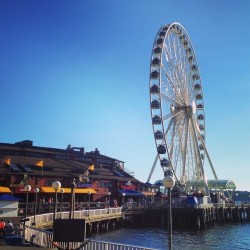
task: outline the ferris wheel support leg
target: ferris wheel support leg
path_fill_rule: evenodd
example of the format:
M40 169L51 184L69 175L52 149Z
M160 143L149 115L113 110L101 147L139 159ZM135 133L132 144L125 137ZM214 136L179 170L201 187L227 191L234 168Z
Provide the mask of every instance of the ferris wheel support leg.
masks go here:
M208 196L209 192L207 181L205 177L205 174L204 169L202 163L201 157L200 154L198 154L199 164L202 175L203 180L205 185L205 191ZM195 140L196 149L198 152L198 140L197 136L195 132L195 130L197 130L194 124L195 124L194 120L192 117L191 120L192 128L195 139L194 142ZM200 136L199 132L198 135Z
M147 181L149 183L153 173L156 166L156 165L158 158L158 154L157 154L152 167L148 178Z
M215 171L209 155L203 139L201 135L199 130L196 128L196 130L198 134L199 138L201 141L202 145L204 149L204 151L208 159L209 164L213 173L215 179L218 180L218 178Z
M202 142L204 149L205 153L207 157L211 168L215 179L218 180L218 178L216 174L212 163L210 157L206 148L206 147L203 142Z
M186 128L185 135L184 152L183 150L184 154L183 163L183 170L182 175L183 179L185 178L186 166L186 154L187 150L188 138L189 124L189 120L187 116L184 118L188 121L187 122Z

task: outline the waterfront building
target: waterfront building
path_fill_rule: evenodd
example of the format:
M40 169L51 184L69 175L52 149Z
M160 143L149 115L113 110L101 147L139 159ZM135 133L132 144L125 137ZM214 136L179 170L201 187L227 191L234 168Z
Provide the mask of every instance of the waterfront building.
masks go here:
M53 181L61 181L64 194L64 201L69 201L72 181L76 183L75 196L77 202L82 202L90 200L95 202L109 200L112 206L114 199L121 203L123 199L132 198L136 201L145 196L140 191L150 192L153 195L151 187L135 178L132 172L125 169L123 161L101 154L97 148L93 151L89 152L85 151L84 147L73 147L69 144L66 149L53 148L49 147L34 146L33 141L25 140L14 144L6 143L0 143L0 191L4 190L20 198L25 199L24 185L31 185L31 193L34 193L35 188L39 188L39 200L49 202L52 198L55 191L52 187ZM30 195L30 199L33 199L34 195Z

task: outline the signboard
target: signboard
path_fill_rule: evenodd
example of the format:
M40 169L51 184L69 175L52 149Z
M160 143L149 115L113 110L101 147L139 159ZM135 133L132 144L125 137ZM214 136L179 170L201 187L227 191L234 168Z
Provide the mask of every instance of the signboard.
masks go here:
M127 186L129 185L121 185L121 189L128 190L136 190L137 187L133 185Z
M85 225L86 227L85 219L55 219L53 229L53 242L84 242L85 240Z

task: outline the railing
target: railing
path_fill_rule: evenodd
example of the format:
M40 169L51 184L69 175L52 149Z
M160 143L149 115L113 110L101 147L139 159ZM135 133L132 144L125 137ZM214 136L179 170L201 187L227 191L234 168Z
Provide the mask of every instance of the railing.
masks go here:
M81 247L80 249L89 250L154 250L156 249L142 247L138 246L134 246L116 243L89 240L83 247L80 246L86 243L80 242L75 243L59 242L53 242L53 233L39 228L32 227L32 223L34 222L34 217L32 216L29 221L26 222L25 239L33 245L49 248L55 248L55 246L62 248L68 248L73 249ZM121 207L117 208L109 208L92 210L74 211L74 218L81 218L101 215L106 214L121 214ZM36 217L36 223L45 223L53 220L53 213L48 214L38 215ZM69 218L69 212L57 213L56 218L65 218L63 219Z
M74 213L74 218L76 219L90 217L103 215L108 214L121 214L122 212L122 208L120 207L116 208L112 208L98 209L91 210L93 209L88 210L76 211ZM49 214L43 214L37 215L36 214L35 219L33 215L29 217L30 220L26 222L27 227L28 226L32 226L35 221L36 223L37 224L44 223L53 221L53 213L47 213ZM69 212L58 212L55 214L55 218L58 219L68 219L69 217Z
M85 202L76 202L75 205L75 210L78 211L79 211L90 208L91 209L105 208L105 203L103 202L89 202L91 203ZM36 208L36 212L37 214L44 213L49 213L54 211L54 203L44 202L42 203L38 202ZM58 203L57 206L57 212L62 211L69 211L70 209L70 203L68 202L64 202L62 203ZM27 213L28 215L32 215L34 212L35 203L33 202L29 202L27 205ZM19 205L18 210L19 208L19 215L24 215L25 213L26 203L22 202L20 202Z
M30 239L32 239L33 244L39 246L49 248L55 248L55 246L57 246L61 248L75 249L80 247L84 243L82 242L73 242L75 243L60 242L52 243L53 241L53 233L51 232L46 231L32 228L28 227L26 231ZM98 241L89 240L89 242L85 245L80 248L80 249L89 250L156 250L156 249L137 246L128 245L117 243Z

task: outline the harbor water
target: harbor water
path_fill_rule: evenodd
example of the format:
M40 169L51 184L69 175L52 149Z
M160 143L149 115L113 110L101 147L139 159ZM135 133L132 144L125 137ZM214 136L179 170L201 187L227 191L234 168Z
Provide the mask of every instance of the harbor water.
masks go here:
M184 250L188 249L197 250L201 249L204 250L229 250L238 249L250 250L250 223L238 224L225 224L213 226L204 230L184 229L173 229L173 234L172 249L175 250L179 249ZM168 249L168 234L166 228L123 228L96 235L92 237L93 240L102 241L122 243L128 245L140 246L162 250Z

